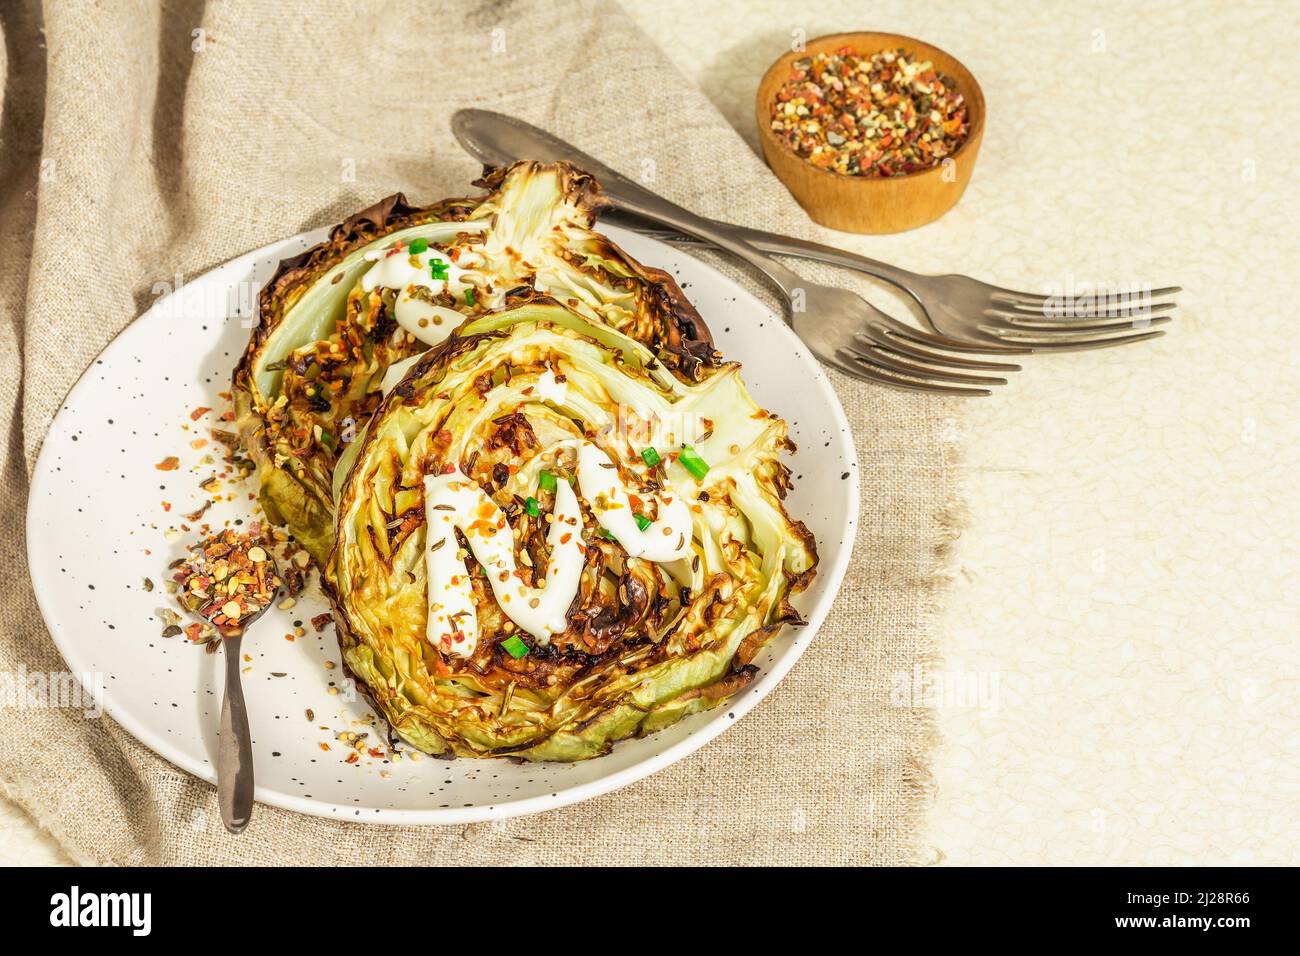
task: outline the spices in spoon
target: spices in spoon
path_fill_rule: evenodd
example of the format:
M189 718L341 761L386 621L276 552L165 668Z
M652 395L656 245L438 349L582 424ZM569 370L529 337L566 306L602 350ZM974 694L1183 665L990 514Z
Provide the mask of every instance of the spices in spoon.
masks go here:
M921 171L934 166L958 150L970 133L966 102L951 78L937 72L930 61L917 59L903 50L888 50L864 57L845 46L831 54L821 53L796 60L785 83L777 90L771 110L771 128L786 146L813 165L840 174L871 177L891 177Z
M192 546L190 555L180 564L173 577L178 586L177 598L183 608L204 618L220 630L229 630L259 614L271 603L282 583L274 562L258 537L227 529Z

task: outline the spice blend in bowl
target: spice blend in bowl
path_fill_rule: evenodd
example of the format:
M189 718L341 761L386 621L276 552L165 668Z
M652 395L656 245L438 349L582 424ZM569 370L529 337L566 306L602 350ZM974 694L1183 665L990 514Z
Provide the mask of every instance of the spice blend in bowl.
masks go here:
M972 175L984 129L985 102L977 80L960 61L939 48L915 38L887 33L840 33L809 40L802 49L785 53L773 63L759 83L755 106L759 140L765 160L814 221L831 228L858 233L881 234L910 230L939 218L959 201Z
M959 149L970 132L965 100L952 78L937 71L933 63L899 48L862 56L847 46L830 53L819 53L796 60L784 85L777 92L771 108L771 128L790 149L816 167L847 175L888 177L908 174L932 167Z

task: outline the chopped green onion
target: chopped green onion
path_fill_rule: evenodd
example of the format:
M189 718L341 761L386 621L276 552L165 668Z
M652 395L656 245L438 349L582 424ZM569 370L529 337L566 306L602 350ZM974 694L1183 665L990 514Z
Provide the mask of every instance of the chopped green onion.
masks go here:
M542 470L539 474L538 486L540 490L548 492L555 492L557 485L555 476L548 471Z
M518 659L524 657L529 653L529 649L522 639L517 635L513 635L499 645L513 658Z
M639 513L634 513L634 517L638 526L641 531L645 531L652 523L651 519Z
M409 254L416 255L427 251L429 244L427 238L415 238L410 241L409 248Z
M703 479L708 472L710 467L690 445L683 445L678 460L683 466L697 481Z
M641 452L641 456L648 466L653 467L659 464L661 459L655 448L648 447Z
M437 259L430 259L431 278L438 280L447 280L449 277L449 264L443 260Z
M532 517L536 517L539 516L539 508L538 501L531 496L526 499L525 508L527 514Z
M475 305L474 304L474 291L472 288L468 288L465 293L466 303L471 306Z

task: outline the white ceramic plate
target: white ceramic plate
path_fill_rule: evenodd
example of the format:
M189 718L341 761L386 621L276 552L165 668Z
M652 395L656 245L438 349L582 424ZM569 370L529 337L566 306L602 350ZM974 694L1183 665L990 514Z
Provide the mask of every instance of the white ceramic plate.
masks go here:
M249 253L166 295L108 345L73 388L45 440L33 478L27 533L32 580L44 618L71 671L103 683L103 709L145 745L178 767L215 783L216 732L222 692L220 658L177 637L163 640L156 610L172 603L164 588L168 565L196 535L165 535L206 498L197 485L217 469L199 460L220 447L193 450L190 441L206 436L227 403L231 369L244 348L255 291L283 259L324 238L322 229ZM504 760L343 761L349 752L333 738L369 713L356 694L328 692L341 677L333 625L316 635L309 618L328 610L314 583L291 610L272 609L243 642L251 659L243 679L254 739L257 801L306 813L382 823L436 824L485 820L546 810L611 791L651 774L701 747L758 703L789 670L815 635L840 586L852 546L858 510L857 463L842 409L821 369L785 323L736 283L676 248L611 227L607 233L639 260L672 271L711 328L725 356L739 361L756 402L786 417L799 451L790 461L796 482L786 506L816 534L821 566L812 587L794 600L809 625L784 632L757 661L762 674L744 693L721 708L699 714L645 739L624 741L605 757L577 764L517 764ZM219 528L226 519L253 519L248 485L224 484L237 500L213 506L202 519ZM154 465L174 454L182 461L177 471L158 471ZM285 640L296 621L306 625L307 637ZM193 424L189 413L200 405L216 409Z

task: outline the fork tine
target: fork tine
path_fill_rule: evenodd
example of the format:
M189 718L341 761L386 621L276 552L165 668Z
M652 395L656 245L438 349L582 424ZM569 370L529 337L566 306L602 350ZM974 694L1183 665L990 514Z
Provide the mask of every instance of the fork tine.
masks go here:
M1052 295L1027 293L1001 288L996 288L989 296L996 301L1033 307L1041 306L1051 299L1058 299L1062 301L1074 301L1089 296L1074 296L1068 297ZM1142 297L1149 299L1160 298L1180 292L1182 287L1164 287L1148 291L1136 291L1116 296L1113 301L1120 302Z
M893 377L874 371L860 363L854 361L849 357L840 358L818 353L817 357L822 364L828 367L834 368L846 375L861 380L871 381L893 386L906 387L920 387L920 383Z
M886 331L870 328L855 335L855 340L862 346L874 347L896 357L956 368L971 369L998 372L1012 372L1021 370L1021 366L1013 363L988 362L962 358L915 347L905 343Z
M1054 323L1058 326L1073 322L1077 320L1100 319L1140 318L1171 311L1178 306L1175 302L1170 301L1152 305L1132 306L1104 307L1065 314L1054 309L1031 309L1027 307L1013 306L1006 308L986 308L983 314L1013 320L1022 320Z
M832 364L851 377L875 382L896 388L955 396L988 396L992 393L988 390L926 384L903 378L899 378L884 374L865 364L856 362L851 367L844 363L836 362Z
M864 346L845 346L843 350L856 360L869 362L901 374L944 382L978 385L1005 385L1008 381L1004 378L978 375L931 368L911 363L890 355L874 345Z
M841 362L849 364L860 377L902 388L955 395L991 395L991 390L983 388L968 388L929 380L933 372L917 367L916 372L897 369L873 356L868 356L847 348L839 348L836 353ZM979 379L979 384L1006 384L1003 380Z
M1018 321L1009 321L993 318L987 320L988 326L999 331L1031 336L1054 337L1064 335L1076 335L1088 332L1136 331L1170 322L1173 318L1167 315L1148 318L1122 319L1105 322L1033 323Z
M1031 348L1013 345L1003 340L976 332L970 333L980 341L954 339L917 329L887 315L881 313L876 318L876 324L887 331L891 337L901 338L916 344L940 349L967 353L1000 355L1013 354L1026 354L1033 352Z
M977 355L1005 355L1009 352L1028 352L1028 349L1016 349L994 339L988 339L988 347L965 339L942 336L938 333L907 324L876 308L868 301L872 314L870 328L879 329L890 341L876 338L879 345L896 346L897 338L904 338L913 344L944 351L973 352Z
M1159 337L1165 335L1164 330L1154 330L1131 335L1117 336L1107 336L1103 333L1095 336L1083 336L1073 340L1060 335L1048 340L1014 340L1030 346L1035 352L1058 351L1079 351L1103 348L1128 344Z

